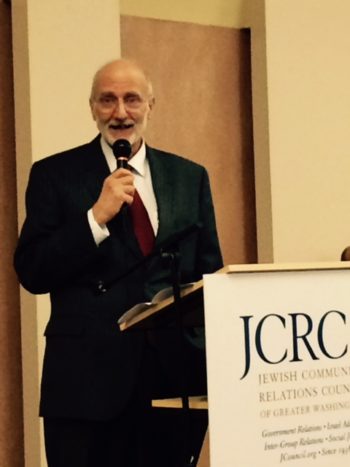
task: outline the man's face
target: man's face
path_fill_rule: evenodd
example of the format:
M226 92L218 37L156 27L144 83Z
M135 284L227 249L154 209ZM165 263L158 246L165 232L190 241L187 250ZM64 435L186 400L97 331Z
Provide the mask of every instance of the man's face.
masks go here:
M141 70L134 65L127 62L117 62L108 65L100 71L96 78L90 102L91 111L98 128L105 140L111 145L118 139L126 139L131 143L133 155L139 148L147 126L153 103L150 86Z

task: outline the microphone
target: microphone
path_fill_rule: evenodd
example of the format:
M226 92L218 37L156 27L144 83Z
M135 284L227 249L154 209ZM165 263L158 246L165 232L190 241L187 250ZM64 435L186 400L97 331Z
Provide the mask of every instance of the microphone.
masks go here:
M131 145L129 141L125 139L118 139L113 143L112 147L113 153L117 161L117 169L122 168L128 168L128 160L131 154L132 149Z

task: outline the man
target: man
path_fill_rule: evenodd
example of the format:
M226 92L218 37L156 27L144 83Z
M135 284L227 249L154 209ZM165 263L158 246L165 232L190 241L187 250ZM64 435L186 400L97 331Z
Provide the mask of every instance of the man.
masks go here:
M132 332L121 333L117 325L118 317L135 303L147 300L160 289L171 284L170 272L157 255L137 266L148 252L143 252L134 231L132 211L138 195L143 200L155 238L154 249L173 234L197 222L203 227L179 243L181 282L196 281L205 273L213 272L222 266L208 178L203 167L179 157L145 146L144 135L154 104L152 85L142 69L132 61L120 59L103 66L94 77L90 99L91 111L100 133L92 142L36 162L32 167L26 197L27 217L23 226L15 256L15 266L22 285L33 294L51 293L51 316L45 332L46 342L41 391L40 413L44 418L45 443L49 467L93 467L180 466L189 461L181 454L176 459L171 430L168 418L155 421L149 408L151 397L177 396L180 389L176 332L171 328L148 333ZM183 347L190 362L188 373L190 390L194 392L202 390L196 374L204 353L184 338ZM130 169L117 169L111 146L118 139L127 139L131 146ZM99 284L110 284L102 294L97 292Z

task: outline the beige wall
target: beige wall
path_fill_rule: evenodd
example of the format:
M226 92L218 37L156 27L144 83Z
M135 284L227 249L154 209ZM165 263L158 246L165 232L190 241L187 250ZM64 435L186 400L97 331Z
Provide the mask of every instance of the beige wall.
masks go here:
M246 4L248 0L179 0L170 4L164 1L154 0L143 1L141 0L120 0L120 6L121 14L126 15L184 22L206 25L212 25L239 28L247 26Z
M283 0L255 1L256 8L264 7L265 13L253 16L253 24L257 25L253 30L253 104L255 111L255 143L259 246L259 260L280 262L291 261L323 261L339 259L341 251L350 241L350 228L346 214L350 201L348 178L350 171L350 141L349 137L350 113L350 68L349 64L350 34L347 20L350 16L350 3L346 0ZM264 18L263 24L259 19Z

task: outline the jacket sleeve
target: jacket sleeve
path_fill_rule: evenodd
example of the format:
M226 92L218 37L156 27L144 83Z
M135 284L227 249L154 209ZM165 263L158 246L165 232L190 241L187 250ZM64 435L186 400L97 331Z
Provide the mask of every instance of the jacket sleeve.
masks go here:
M33 293L47 293L75 279L96 257L98 249L94 241L85 211L77 212L69 217L64 211L57 187L50 176L50 172L44 164L35 163L32 168L26 193L26 218L22 228L14 259L15 268L21 283L26 289Z
M215 215L211 192L208 174L204 168L201 184L199 204L200 208L200 218L201 228L198 243L198 247L196 259L196 269L200 274L211 273L216 271L222 267L223 263L219 243L216 225Z

